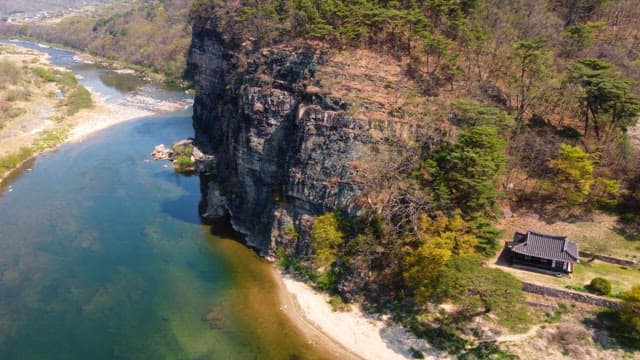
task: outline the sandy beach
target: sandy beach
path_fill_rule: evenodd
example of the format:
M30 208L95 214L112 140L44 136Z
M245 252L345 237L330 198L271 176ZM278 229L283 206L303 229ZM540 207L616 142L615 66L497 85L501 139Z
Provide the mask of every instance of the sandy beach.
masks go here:
M379 317L363 313L359 306L353 304L351 312L334 312L328 302L328 295L319 293L306 284L293 278L289 275L278 273L282 303L281 310L286 312L292 320L312 341L325 341L325 346L330 350L341 348L343 353L337 358L344 359L348 358L371 359L413 359L410 352L411 348L421 351L427 359L445 359L450 357L431 347L426 340L419 339L400 326L388 320L384 321Z
M107 128L130 120L155 114L159 112L139 108L131 106L107 103L97 95L94 91L91 90L95 105L93 109L81 111L78 115L74 117L73 124L68 137L67 142L76 142L81 140L94 133ZM180 108L177 104L174 109L161 109L164 111L177 110Z

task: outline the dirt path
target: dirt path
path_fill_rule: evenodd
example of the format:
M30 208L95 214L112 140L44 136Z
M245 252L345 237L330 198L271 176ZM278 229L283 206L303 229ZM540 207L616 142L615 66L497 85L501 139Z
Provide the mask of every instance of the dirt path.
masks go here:
M520 342L527 339L532 338L537 335L538 330L541 328L541 324L536 324L531 327L526 333L521 334L517 334L503 335L496 337L494 341L499 343L504 342Z

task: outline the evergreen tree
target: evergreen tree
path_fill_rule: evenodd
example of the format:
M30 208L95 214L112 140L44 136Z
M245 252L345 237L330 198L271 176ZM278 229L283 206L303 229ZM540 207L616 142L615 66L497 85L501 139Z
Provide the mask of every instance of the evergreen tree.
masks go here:
M640 111L640 101L631 91L631 81L624 79L620 79L618 75L613 72L610 64L596 58L584 58L569 69L569 81L579 86L582 91L579 95L579 99L584 125L584 132L586 136L591 125L594 129L596 137L600 140L604 120L609 120L606 141L616 128L623 131L637 123L637 116Z
M431 160L427 161L426 165L429 175L433 182L437 199L442 207L451 209L460 208L466 214L493 213L498 193L494 185L494 178L504 170L506 159L503 153L506 142L500 137L495 127L483 125L469 128L460 134L458 142L452 146L445 146L434 153Z

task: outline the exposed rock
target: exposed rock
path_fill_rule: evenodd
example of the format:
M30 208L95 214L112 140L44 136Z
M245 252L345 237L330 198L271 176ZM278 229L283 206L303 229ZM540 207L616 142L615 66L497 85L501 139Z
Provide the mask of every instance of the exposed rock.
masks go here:
M221 309L217 308L209 308L207 313L202 316L202 321L208 324L210 329L222 329L223 325L224 318Z
M172 148L174 152L179 153L187 153L185 152L191 153L194 146L193 144L193 140L191 139L185 139L177 142L172 145Z
M198 148L194 146L192 149L192 157L194 161L198 161L205 160L206 158L205 154L201 152Z
M156 146L151 154L152 158L155 160L169 160L173 158L174 151L170 148L168 148L163 144L161 144Z
M164 144L157 145L151 154L153 159L158 160L168 160L172 161L172 166L175 171L180 172L196 172L202 174L211 174L215 166L215 160L213 156L204 154L199 148L195 146L192 139L186 139L176 142L171 148L167 148Z
M309 239L314 217L336 208L343 209L351 215L359 215L363 209L366 188L363 179L385 163L398 148L443 137L420 122L383 121L351 116L348 101L327 95L317 87L316 71L328 58L317 48L300 44L260 49L254 52L227 45L217 28L217 18L195 20L187 72L193 78L196 89L193 120L195 143L202 152L215 156L216 175L223 192L215 186L203 186L203 197L212 202L211 206L203 207L205 215L216 214L223 202L219 193L225 193L224 203L235 229L246 234L246 241L266 257L274 255L277 248L285 248L300 256L310 252Z
M215 182L208 182L207 194L206 201L206 208L202 214L202 216L208 219L213 219L220 218L224 217L228 215L226 204L226 199L222 195L220 191L219 185Z

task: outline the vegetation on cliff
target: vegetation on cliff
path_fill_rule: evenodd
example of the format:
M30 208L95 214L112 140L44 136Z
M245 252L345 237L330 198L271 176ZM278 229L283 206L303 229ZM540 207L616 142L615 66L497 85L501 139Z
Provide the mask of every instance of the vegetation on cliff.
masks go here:
M584 209L591 211L602 207L628 209L637 203L637 168L631 155L634 141L629 131L635 126L640 105L638 84L634 80L640 69L632 54L637 46L633 39L640 26L633 1L572 0L568 1L555 0L546 2L523 0L505 4L499 0L471 1L343 1L283 0L223 2L201 0L194 2L193 17L217 15L218 27L230 49L253 49L294 39L316 39L342 49L355 47L372 48L389 54L405 65L406 80L414 82L424 97L448 110L448 117L426 116L425 121L449 121L467 132L469 126L493 125L506 146L506 159L477 159L486 173L500 174L501 168L507 171L500 179L512 200L541 208L558 216L569 216L568 208L589 203ZM548 183L561 180L565 187L580 183L581 179L566 177L560 173L574 170L578 163L565 162L569 169L560 170L558 160L568 153L562 143L579 148L593 165L594 184L583 197L570 196L550 201ZM452 196L459 202L448 208L449 213L457 207L466 212L485 210L495 202L490 179L474 173L475 184L463 182L465 189L448 182L449 189L438 188L440 202ZM426 166L437 179L438 150L429 155ZM453 178L464 175L450 169L441 168L439 173L446 173ZM470 199L465 203L462 198L479 192L489 198ZM463 143L450 145L454 150L461 148ZM454 158L440 160L441 167Z
M640 68L632 53L638 50L639 10L633 1L567 0L505 2L500 0L452 1L350 1L278 0L225 2L202 0L194 3L193 17L216 16L217 28L230 52L249 54L265 47L290 41L306 41L314 46L329 45L333 50L372 49L396 60L404 69L399 81L412 84L418 111L403 112L402 106L381 113L385 120L448 127L454 135L438 144L426 143L411 148L412 154L402 153L362 184L368 194L385 194L384 199L368 198L367 213L356 220L334 211L318 218L311 235L312 251L305 273L319 280L320 286L350 297L372 298L386 306L400 303L424 310L430 302L450 300L471 311L489 311L498 318L510 318L514 303L492 302L498 292L517 299L518 282L503 273L482 268L480 258L495 254L499 232L491 225L501 214L501 208L531 208L546 218L567 219L584 217L601 210L621 215L626 232L637 236L640 201L636 130L640 90L636 81ZM367 109L387 109L367 93L350 101L348 114L368 118ZM498 289L469 291L455 273L464 270ZM320 92L335 93L339 81L320 76L312 83ZM394 89L395 83L379 84L380 88Z

